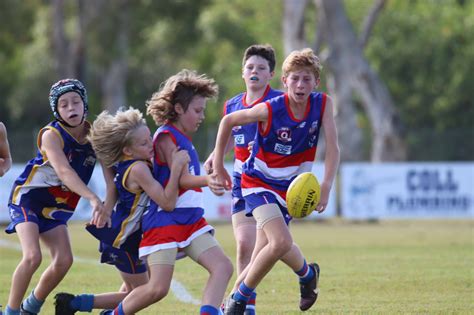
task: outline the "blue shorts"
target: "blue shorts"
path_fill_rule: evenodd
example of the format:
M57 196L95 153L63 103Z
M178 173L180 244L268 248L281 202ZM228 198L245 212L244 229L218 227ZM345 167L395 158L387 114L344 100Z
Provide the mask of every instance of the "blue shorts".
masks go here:
M142 238L142 233L140 229L128 236L124 243L121 244L119 248L112 246L116 238L120 232L120 226L113 228L103 227L105 228L98 228L93 225L86 226L86 230L100 241L99 250L101 253L101 263L105 263L113 265L119 270L125 273L132 274L142 273L147 271L146 264L138 258L138 250L140 242Z
M289 214L286 207L285 207L279 203L275 195L270 192L267 191L263 192L255 193L245 196L244 197L246 204L246 215L251 216L254 209L262 205L267 204L276 204L279 208L282 213L284 219L287 226L292 219L292 218Z
M48 219L37 215L33 210L27 209L18 205L10 204L9 207L9 214L11 219L11 223L9 224L5 230L6 233L11 234L16 232L16 225L20 223L27 222L33 222L37 224L39 229L40 234L48 231L58 226L63 225L67 225L67 220L58 220Z
M242 195L241 186L241 179L240 177L235 175L236 174L235 172L233 177L232 194L232 215L240 212L245 210L245 201Z
M123 250L114 247L103 242L100 242L99 249L101 253L101 263L105 263L113 265L119 270L125 273L132 274L137 274L147 272L147 267L146 263L138 258L138 254L133 254Z

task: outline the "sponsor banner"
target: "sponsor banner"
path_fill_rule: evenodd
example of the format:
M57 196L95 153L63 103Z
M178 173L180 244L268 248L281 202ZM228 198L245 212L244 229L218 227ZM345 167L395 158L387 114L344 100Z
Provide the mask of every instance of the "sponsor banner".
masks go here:
M341 168L341 200L342 216L351 219L402 218L474 218L474 163L447 163L385 163L381 164L359 163L344 163Z
M204 188L203 193L205 216L208 220L230 221L231 215L231 210L232 198L230 192L225 192L224 196L219 197L214 195L208 188ZM8 213L8 200L13 183L24 169L24 165L19 164L15 164L9 172L4 177L0 178L0 222L9 222L10 220ZM102 172L101 167L97 166L94 171L88 187L93 191L103 200L106 194L105 187L105 183ZM89 203L86 199L81 198L77 208L71 219L76 220L88 221L91 217L92 210ZM328 206L323 214L313 213L308 219L313 219L336 216L336 200L335 189L332 189ZM322 163L313 165L313 172L321 182L324 174L324 165ZM225 166L231 176L233 168L233 163L227 163ZM204 170L201 167L201 174L204 174Z

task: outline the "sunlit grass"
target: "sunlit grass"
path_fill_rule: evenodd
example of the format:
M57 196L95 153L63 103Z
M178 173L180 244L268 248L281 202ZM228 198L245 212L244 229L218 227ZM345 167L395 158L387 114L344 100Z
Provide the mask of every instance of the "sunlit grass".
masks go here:
M332 220L322 223L292 223L292 231L294 238L305 254L308 261L317 261L321 267L321 294L316 306L305 314L405 314L409 313L440 314L468 314L474 312L474 221L394 221L374 223L353 223L337 220ZM70 229L75 255L88 261L76 261L69 273L53 294L59 291L79 293L97 293L116 290L120 285L118 274L113 267L93 263L98 260L97 243L83 228L82 224L72 223ZM278 263L258 288L257 309L259 314L300 314L298 307L299 291L296 277L283 263ZM184 285L193 298L200 299L207 276L206 271L189 259L177 261L175 279ZM0 247L0 304L6 304L12 273L21 256L18 250ZM180 302L171 292L163 301L144 310L139 314L198 314L199 306ZM226 224L216 224L216 236L227 254L235 261L235 247L231 226ZM43 314L54 314L53 301L50 296L43 307ZM18 241L16 237L3 234L0 239L14 242ZM47 253L40 269L45 270ZM40 274L38 271L32 283L36 282Z

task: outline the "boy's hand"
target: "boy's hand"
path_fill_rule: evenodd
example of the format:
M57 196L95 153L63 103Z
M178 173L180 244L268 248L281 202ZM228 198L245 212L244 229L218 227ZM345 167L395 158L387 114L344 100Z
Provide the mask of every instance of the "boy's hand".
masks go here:
M321 195L320 200L317 206L316 205L316 210L318 213L322 213L325 210L328 203L330 190L330 185L325 182L323 182L321 186Z
M203 167L207 174L211 174L213 171L213 157L214 157L213 153L211 153L204 163L203 166Z
M177 148L175 148L172 152L172 163L177 165L181 168L183 167L190 162L190 158L188 153L187 150L180 150Z
M111 211L107 211L104 206L104 205L100 199L96 198L95 198L90 201L90 202L93 209L92 216L90 223L91 224L95 225L99 228L101 228L105 226L110 227L111 227L111 221L110 217L111 215Z
M232 180L227 171L224 167L220 168L215 168L213 174L214 179L215 177L216 182L220 185L226 190L230 190L232 187Z
M223 195L225 191L223 186L217 179L217 178L216 174L212 174L207 177L208 179L208 186L213 193L218 196L222 196Z

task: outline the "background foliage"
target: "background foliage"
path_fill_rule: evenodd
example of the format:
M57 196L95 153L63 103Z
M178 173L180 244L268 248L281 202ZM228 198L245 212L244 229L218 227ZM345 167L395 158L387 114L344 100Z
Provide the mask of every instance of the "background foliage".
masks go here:
M194 140L202 160L212 150L223 101L244 89L240 74L242 53L246 47L254 43L270 43L276 48L278 65L273 85L279 87L280 66L284 58L282 42L283 3L270 0L253 1L243 0L198 0L124 1L103 1L101 11L88 25L85 36L86 65L83 78L90 96L91 120L103 109L100 87L107 67L117 53L117 13L125 9L129 17L128 67L126 90L127 104L145 111L145 102L166 78L183 68L191 68L215 78L221 88L219 98L208 103L207 118ZM389 87L404 124L410 160L474 160L474 88L474 1L470 0L390 0L377 21L365 52L369 61ZM0 16L2 23L0 34L0 120L7 124L14 160L19 163L32 157L37 130L52 119L47 100L50 85L57 80L51 42L52 24L52 5L50 1L31 0L27 1L3 0L0 4ZM356 30L361 26L364 17L373 2L368 0L345 0L346 10ZM78 9L75 1L65 1L65 31L70 38L74 37ZM309 23L315 19L315 9L313 5L308 8L307 17ZM360 127L366 130L370 127L360 110ZM308 37L314 36L314 29L307 32ZM91 5L90 0L83 0L85 5Z

